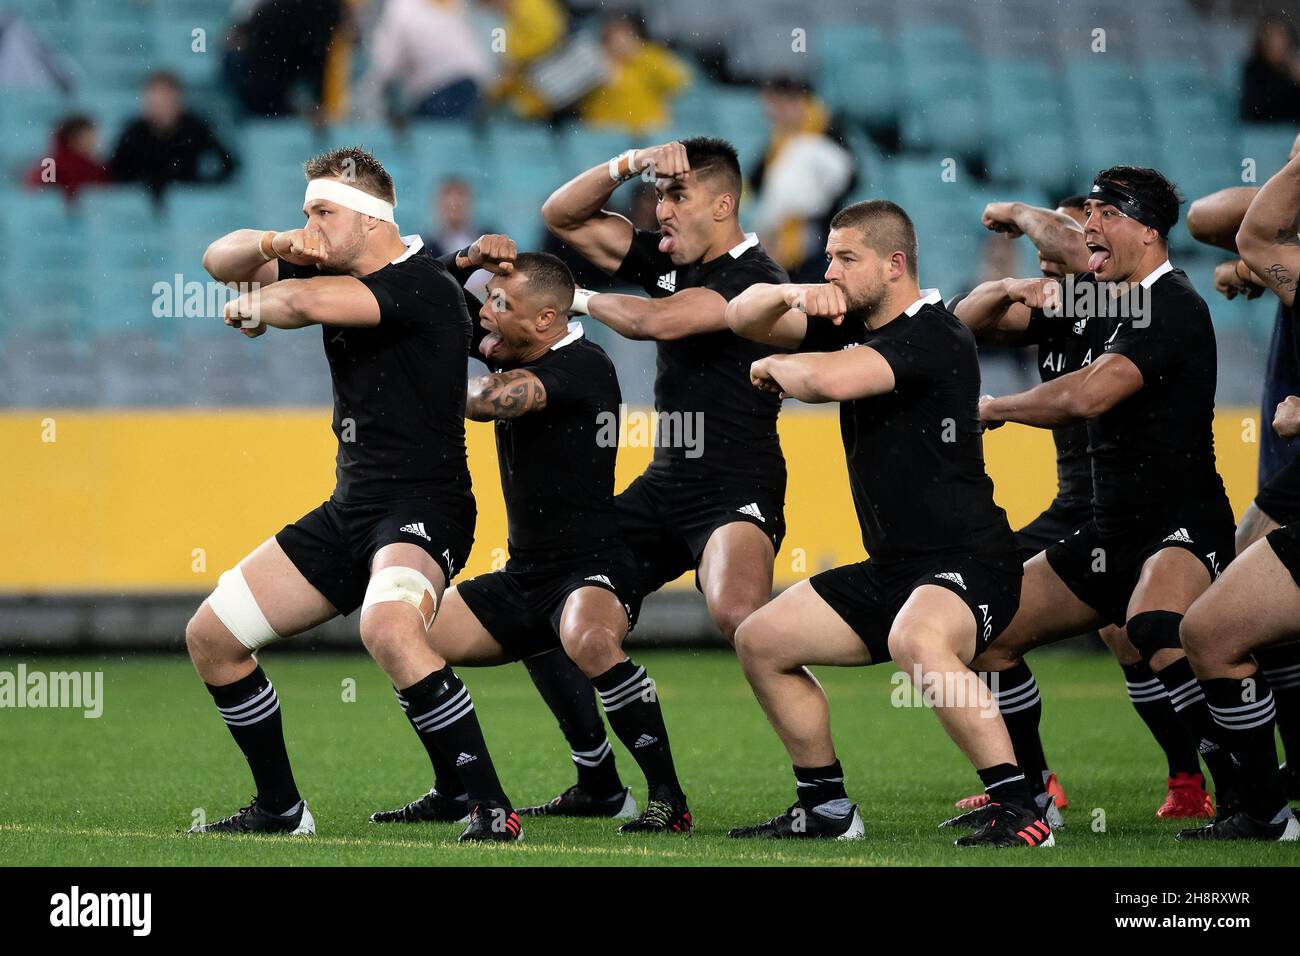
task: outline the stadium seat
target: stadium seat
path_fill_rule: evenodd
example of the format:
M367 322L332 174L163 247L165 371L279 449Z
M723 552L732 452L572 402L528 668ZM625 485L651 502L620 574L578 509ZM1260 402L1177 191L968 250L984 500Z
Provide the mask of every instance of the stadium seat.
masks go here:
M1240 142L1242 158L1253 158L1256 162L1258 182L1263 183L1287 162L1289 151L1297 136L1297 127L1292 124L1254 124L1246 123L1240 125Z
M1086 118L1099 124L1139 126L1144 125L1147 114L1143 82L1130 65L1117 58L1097 54L1072 58L1066 61L1063 75L1066 98L1072 115Z
M314 129L304 123L290 120L261 120L247 122L242 129L241 173L247 194L260 219L272 223L299 224L302 220L302 195L305 185L303 164L323 147L323 141Z
M876 127L883 127L897 122L900 111L898 69L893 49L879 29L863 24L830 21L813 24L811 49L816 58L815 89L835 115Z

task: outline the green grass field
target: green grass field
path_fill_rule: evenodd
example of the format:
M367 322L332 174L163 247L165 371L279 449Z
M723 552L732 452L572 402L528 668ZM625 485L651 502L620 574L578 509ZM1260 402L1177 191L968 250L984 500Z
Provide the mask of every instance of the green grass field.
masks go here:
M1171 840L1178 824L1153 817L1163 795L1164 761L1126 699L1118 666L1104 657L1066 653L1040 655L1033 661L1045 701L1044 735L1049 756L1072 800L1056 848L1037 851L959 851L934 824L951 814L952 799L977 790L979 782L928 712L890 706L890 668L818 671L831 699L836 742L852 799L861 803L868 838L848 844L734 842L724 837L728 827L767 818L791 803L793 786L787 761L729 653L644 650L636 655L658 682L677 760L698 826L692 837L626 838L605 821L532 820L520 845L458 847L456 825L377 826L366 821L371 810L402 804L427 789L430 774L425 755L404 719L382 674L362 655L270 653L262 661L278 689L298 781L318 820L317 838L186 837L195 807L213 817L235 811L252 791L248 770L185 657L23 658L29 671L103 670L105 712L96 720L68 710L0 709L0 859L11 865L1074 865L1289 865L1300 859L1295 845L1186 846ZM507 789L518 803L544 800L573 781L566 745L521 666L463 671ZM634 763L616 741L620 770L642 801L645 790ZM344 683L355 679L356 702L343 701ZM0 670L15 670L19 658L0 658Z

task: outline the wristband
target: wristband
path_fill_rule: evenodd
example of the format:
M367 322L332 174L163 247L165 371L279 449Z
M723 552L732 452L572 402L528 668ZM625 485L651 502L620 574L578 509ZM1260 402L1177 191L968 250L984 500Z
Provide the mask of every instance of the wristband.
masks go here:
M273 243L274 238L278 233L274 230L266 230L259 239L259 251L267 262L277 259L278 255L274 252ZM270 247L271 251L268 253L267 248Z
M636 174L635 161L637 149L630 149L609 159L608 170L611 180L621 182L631 178ZM626 172L620 172L620 166L626 159Z
M1244 283L1249 283L1252 281L1247 277L1243 277L1240 273L1240 267L1245 264L1243 259L1238 259L1234 265L1234 276L1240 281ZM1249 274L1249 266L1248 269Z
M593 291L579 287L575 289L573 301L569 310L573 313L589 315L589 311L588 306L590 299L599 294Z
M471 270L475 268L469 253L473 244L471 244L458 251L453 255L453 265L458 269L466 270ZM459 265L459 261L462 257L467 261L468 265L463 267Z

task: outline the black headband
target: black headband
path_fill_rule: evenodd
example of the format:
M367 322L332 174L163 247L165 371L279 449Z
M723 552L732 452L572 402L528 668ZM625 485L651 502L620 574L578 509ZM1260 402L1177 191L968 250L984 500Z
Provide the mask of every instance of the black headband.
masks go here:
M1120 185L1108 180L1099 180L1095 181L1087 198L1113 205L1129 217L1151 228L1156 229L1163 237L1167 235L1174 222L1161 215L1134 193Z

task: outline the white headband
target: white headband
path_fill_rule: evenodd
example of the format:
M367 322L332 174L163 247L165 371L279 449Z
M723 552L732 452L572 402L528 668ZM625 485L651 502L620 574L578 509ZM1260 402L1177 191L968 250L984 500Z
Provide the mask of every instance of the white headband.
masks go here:
M317 199L323 199L372 217L395 224L394 211L395 205L368 194L354 187L334 179L317 178L310 180L306 188L304 203L304 212L310 202Z

